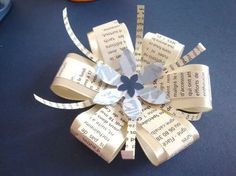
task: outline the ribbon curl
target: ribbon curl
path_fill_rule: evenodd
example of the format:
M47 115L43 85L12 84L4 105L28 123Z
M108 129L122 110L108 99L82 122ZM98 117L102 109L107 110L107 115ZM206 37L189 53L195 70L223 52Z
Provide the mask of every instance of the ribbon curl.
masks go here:
M61 109L78 109L94 105L92 108L77 116L72 124L71 129L72 134L107 162L111 162L119 152L126 142L125 150L120 151L123 159L135 159L135 139L136 137L147 157L154 165L158 165L172 157L190 145L199 138L198 132L189 121L199 120L203 112L210 111L212 108L211 92L209 70L208 66L195 64L184 66L189 62L204 51L205 47L200 43L191 51L186 55L181 57L185 45L160 34L148 33L143 37L144 10L144 5L137 5L137 14L136 43L134 48L126 25L116 20L93 28L92 32L88 33L88 38L92 52L85 48L76 36L71 28L68 18L66 9L63 10L63 16L65 27L71 39L79 49L88 58L72 53L68 54L58 72L51 86L52 91L56 94L64 98L74 100L82 100L81 102L73 103L58 103L49 101L35 95L36 100L48 106ZM121 100L122 95L125 97L122 108ZM140 102L138 96L145 100ZM130 109L131 106L136 108ZM123 72L123 76L119 74ZM129 101L134 99L137 101Z

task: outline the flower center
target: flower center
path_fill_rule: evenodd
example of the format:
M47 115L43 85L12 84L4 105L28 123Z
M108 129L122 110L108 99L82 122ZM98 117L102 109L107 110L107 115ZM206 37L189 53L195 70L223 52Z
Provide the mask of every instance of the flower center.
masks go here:
M129 79L127 76L123 75L120 77L120 81L121 80L123 84L121 84L118 88L119 91L127 91L128 95L131 97L133 97L135 93L135 90L140 90L144 88L144 87L141 83L137 82L138 80L138 76L139 75L136 74L132 75Z

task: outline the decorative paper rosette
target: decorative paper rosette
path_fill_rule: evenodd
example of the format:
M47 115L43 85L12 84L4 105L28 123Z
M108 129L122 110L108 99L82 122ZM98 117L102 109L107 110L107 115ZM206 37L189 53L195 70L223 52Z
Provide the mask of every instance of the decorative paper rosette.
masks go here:
M63 109L77 109L94 106L83 113L78 115L72 124L71 129L72 134L106 161L111 162L119 152L126 142L125 149L121 151L122 159L135 159L135 138L137 138L142 148L149 159L154 165L158 165L172 157L191 144L199 138L199 134L189 121L199 120L202 112L210 111L212 108L211 92L209 70L207 66L197 64L185 65L205 50L204 46L200 43L192 50L187 54L182 57L184 45L172 39L157 33L147 33L143 38L144 6L138 4L137 9L137 24L135 50L134 48L126 25L115 20L93 28L93 32L88 33L88 37L92 53L84 47L75 35L70 26L66 8L63 12L63 17L66 29L70 37L75 44L87 58L73 53L67 55L51 86L52 91L61 97L73 100L84 100L76 103L57 103L46 100L34 95L36 100L51 107Z

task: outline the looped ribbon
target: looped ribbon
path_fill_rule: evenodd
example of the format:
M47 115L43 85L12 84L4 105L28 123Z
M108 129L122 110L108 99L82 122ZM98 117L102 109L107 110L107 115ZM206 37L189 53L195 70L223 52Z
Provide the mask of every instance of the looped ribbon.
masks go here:
M4 18L9 11L10 9L12 4L10 0L0 0L0 21Z
M69 22L66 7L63 11L63 16L65 27L70 37L74 43L87 58L74 53L69 53L66 57L57 74L51 86L51 90L56 94L61 97L72 100L83 100L75 103L58 103L46 100L34 94L35 99L48 106L61 109L78 109L93 106L93 107L77 116L71 126L71 133L79 140L101 157L109 163L115 158L125 143L125 150L120 151L123 159L135 159L135 139L137 139L146 155L153 165L158 165L169 159L190 145L199 138L198 132L189 121L195 121L201 118L202 112L206 112L212 110L212 103L209 70L208 66L197 64L185 65L204 51L205 47L200 43L185 55L181 57L184 47L184 45L175 40L157 33L147 33L143 38L144 14L144 5L137 5L137 14L136 42L134 48L126 25L115 20L93 28L93 31L87 34L92 52L85 48L73 32ZM119 72L119 59L124 49L128 49L135 54L138 72L147 65L153 63L158 62L164 65L164 75L152 83L153 86L166 92L171 101L167 104L157 105L142 101L142 113L134 120L129 119L124 112L120 103L105 106L95 105L93 99L100 92L111 86L102 81L96 74L95 68L98 63L105 63Z

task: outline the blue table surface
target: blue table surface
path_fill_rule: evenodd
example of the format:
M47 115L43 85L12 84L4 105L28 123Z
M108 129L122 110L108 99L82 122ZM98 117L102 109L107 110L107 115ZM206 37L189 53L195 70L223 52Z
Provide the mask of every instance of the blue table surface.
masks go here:
M150 176L154 175L165 176L216 176L221 175L236 176L236 108L235 104L236 86L235 74L236 64L236 0L230 0L157 0L98 0L97 2L77 4L62 0L13 0L13 7L10 12L0 24L0 140L0 176L31 175L37 176L54 175L59 176L88 175L141 175ZM137 146L136 159L132 161L123 161L119 154L112 163L108 164L73 137L69 131L73 119L84 110L75 110L71 111L52 109L38 103L33 98L33 92L54 101L65 101L52 93L49 87L66 54L70 52L80 53L69 38L64 28L62 17L62 9L67 5L70 20L74 31L88 48L88 43L86 35L94 26L116 19L128 26L132 38L134 41L136 22L136 4L146 4L145 32L157 32L173 38L186 45L186 52L200 41L207 47L207 51L190 63L199 63L208 65L210 69L213 97L213 112L204 113L201 120L192 124L200 131L201 139L176 156L158 167L153 166L148 160L139 145Z

